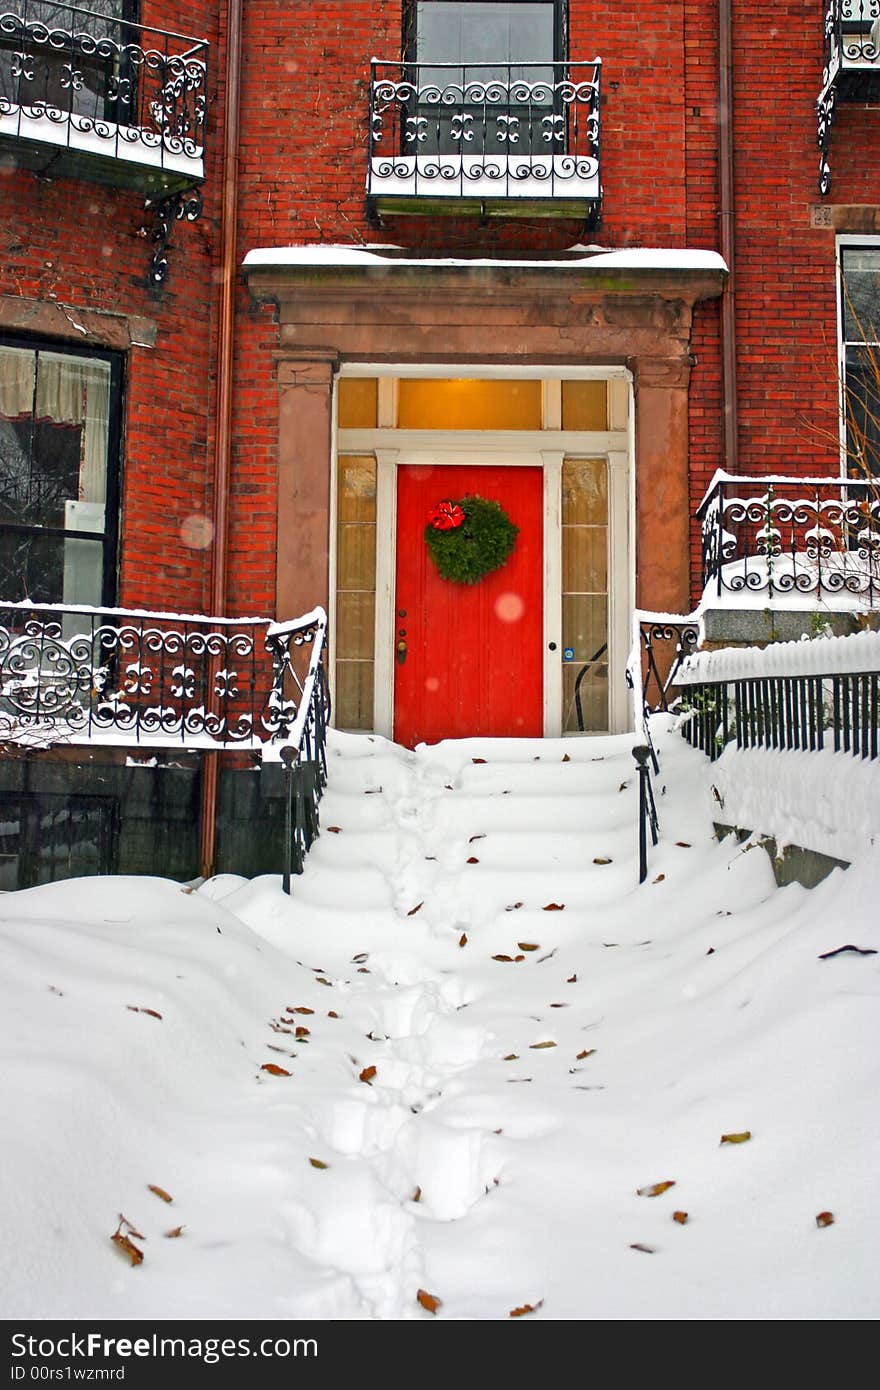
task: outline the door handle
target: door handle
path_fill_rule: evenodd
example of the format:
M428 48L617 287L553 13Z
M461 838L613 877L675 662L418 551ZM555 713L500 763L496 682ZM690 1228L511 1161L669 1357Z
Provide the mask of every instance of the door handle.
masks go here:
M406 659L407 651L408 650L406 641L402 639L397 642L396 649L397 659L398 665L403 665Z

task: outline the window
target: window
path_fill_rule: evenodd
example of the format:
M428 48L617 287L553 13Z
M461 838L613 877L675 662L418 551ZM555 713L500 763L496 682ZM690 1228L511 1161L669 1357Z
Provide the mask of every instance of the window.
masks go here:
M840 316L842 400L847 468L850 473L880 475L880 241L859 243L848 239L840 243Z
M117 354L82 351L67 353L55 346L0 342L0 599L97 606L114 602L115 556L122 362Z
M564 59L566 5L560 0L410 0L405 11L404 46L408 62L417 64L416 81L420 97L415 118L421 118L419 153L477 152L499 141L509 145L511 154L547 153L547 114L554 111L554 71L551 64ZM446 95L431 97L432 87Z

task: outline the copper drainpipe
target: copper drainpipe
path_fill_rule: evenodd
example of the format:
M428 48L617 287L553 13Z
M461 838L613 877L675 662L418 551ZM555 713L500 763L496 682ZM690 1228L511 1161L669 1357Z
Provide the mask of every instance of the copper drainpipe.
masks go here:
M232 385L236 275L236 252L241 49L242 0L228 0L227 11L226 88L223 158L223 189L221 219L221 252L219 274L219 307L216 364L215 433L212 476L213 492L213 537L210 583L209 612L217 616L226 616L227 593L228 498L232 423ZM200 848L200 873L206 878L214 872L218 781L218 753L213 752L203 755L201 787Z
M719 39L718 62L719 90L719 200L720 252L728 267L729 275L721 299L722 406L723 412L723 463L726 471L736 472L738 443L735 306L735 249L733 93L732 0L719 0Z

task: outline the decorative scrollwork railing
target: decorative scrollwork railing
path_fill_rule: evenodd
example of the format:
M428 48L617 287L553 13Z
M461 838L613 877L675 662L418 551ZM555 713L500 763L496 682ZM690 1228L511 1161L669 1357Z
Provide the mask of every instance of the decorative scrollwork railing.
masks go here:
M291 875L303 872L305 857L319 831L319 804L327 778L326 733L330 716L330 701L324 661L327 620L323 609L319 608L291 623L272 625L265 642L273 657L274 669L273 697L286 727L280 755L285 771L287 785L285 851L282 887L289 894Z
M880 0L828 0L824 21L824 44L822 81L817 103L817 139L820 150L819 191L824 196L831 190L831 175L828 157L832 129L840 101L876 101L880 95Z
M287 741L305 717L300 705L303 686L296 681L294 654L314 637L314 626L297 622L278 628L265 619L248 621L139 611L82 609L21 603L0 606L0 740L40 746L68 742L208 750L220 748L261 748L265 743Z
M829 600L847 594L873 608L880 599L880 481L834 478L736 477L717 475L697 511L702 526L702 580L704 589L723 595L779 597L787 595L811 595Z
M91 155L104 155L174 173L176 187L202 180L206 125L208 45L205 41L130 22L58 0L15 0L15 7L0 14L0 136L22 138Z
M430 65L373 61L370 102L368 196L372 199L458 197L484 202L499 199L579 200L594 204L597 212L601 196L599 173L601 60L581 63Z

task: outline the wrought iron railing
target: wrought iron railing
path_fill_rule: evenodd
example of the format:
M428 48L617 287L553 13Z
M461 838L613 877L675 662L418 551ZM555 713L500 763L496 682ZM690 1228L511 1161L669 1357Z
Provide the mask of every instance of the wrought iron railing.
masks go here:
M695 650L699 636L698 620L691 615L679 615L636 610L633 617L633 641L626 671L626 680L632 694L634 729L642 741L632 749L638 776L639 800L639 883L646 881L648 866L648 834L654 847L659 841L659 820L652 778L659 776L660 762L651 731L650 717L652 713L669 711L671 692L684 659Z
M85 609L22 603L0 605L0 740L42 746L68 742L202 749L261 747L266 742L287 740L299 716L293 654L304 639L296 636L302 623L275 628L266 620L240 620L115 609Z
M385 200L452 197L482 203L502 199L587 201L598 206L601 195L599 174L601 61L593 62L524 64L429 64L373 61L370 102L368 196Z
M285 858L282 883L283 890L289 894L291 874L302 874L306 854L319 832L319 804L327 778L326 734L330 716L330 703L324 658L327 620L323 609L317 609L292 623L277 625L270 629L267 642L276 660L276 691L282 708L289 708L292 693L296 713L288 725L280 755L285 768L286 800ZM308 657L303 669L303 656Z
M830 191L831 177L828 155L831 135L838 103L846 100L875 101L880 93L880 0L828 0L824 21L824 45L822 82L817 104L818 127L817 134L820 151L819 190L824 196Z
M57 0L15 0L14 8L0 14L0 136L22 138L92 156L101 155L175 173L175 186L201 181L206 131L208 42L135 23Z
M705 591L746 597L755 594L769 598L797 594L829 599L844 594L856 596L872 608L880 598L880 482L839 478L734 477L717 475L697 511L702 526L702 582Z
M715 761L729 742L735 741L737 748L796 749L814 751L825 748L877 760L880 731L880 671L817 675L765 675L748 678L685 683L684 700L690 711L681 728L685 739Z

